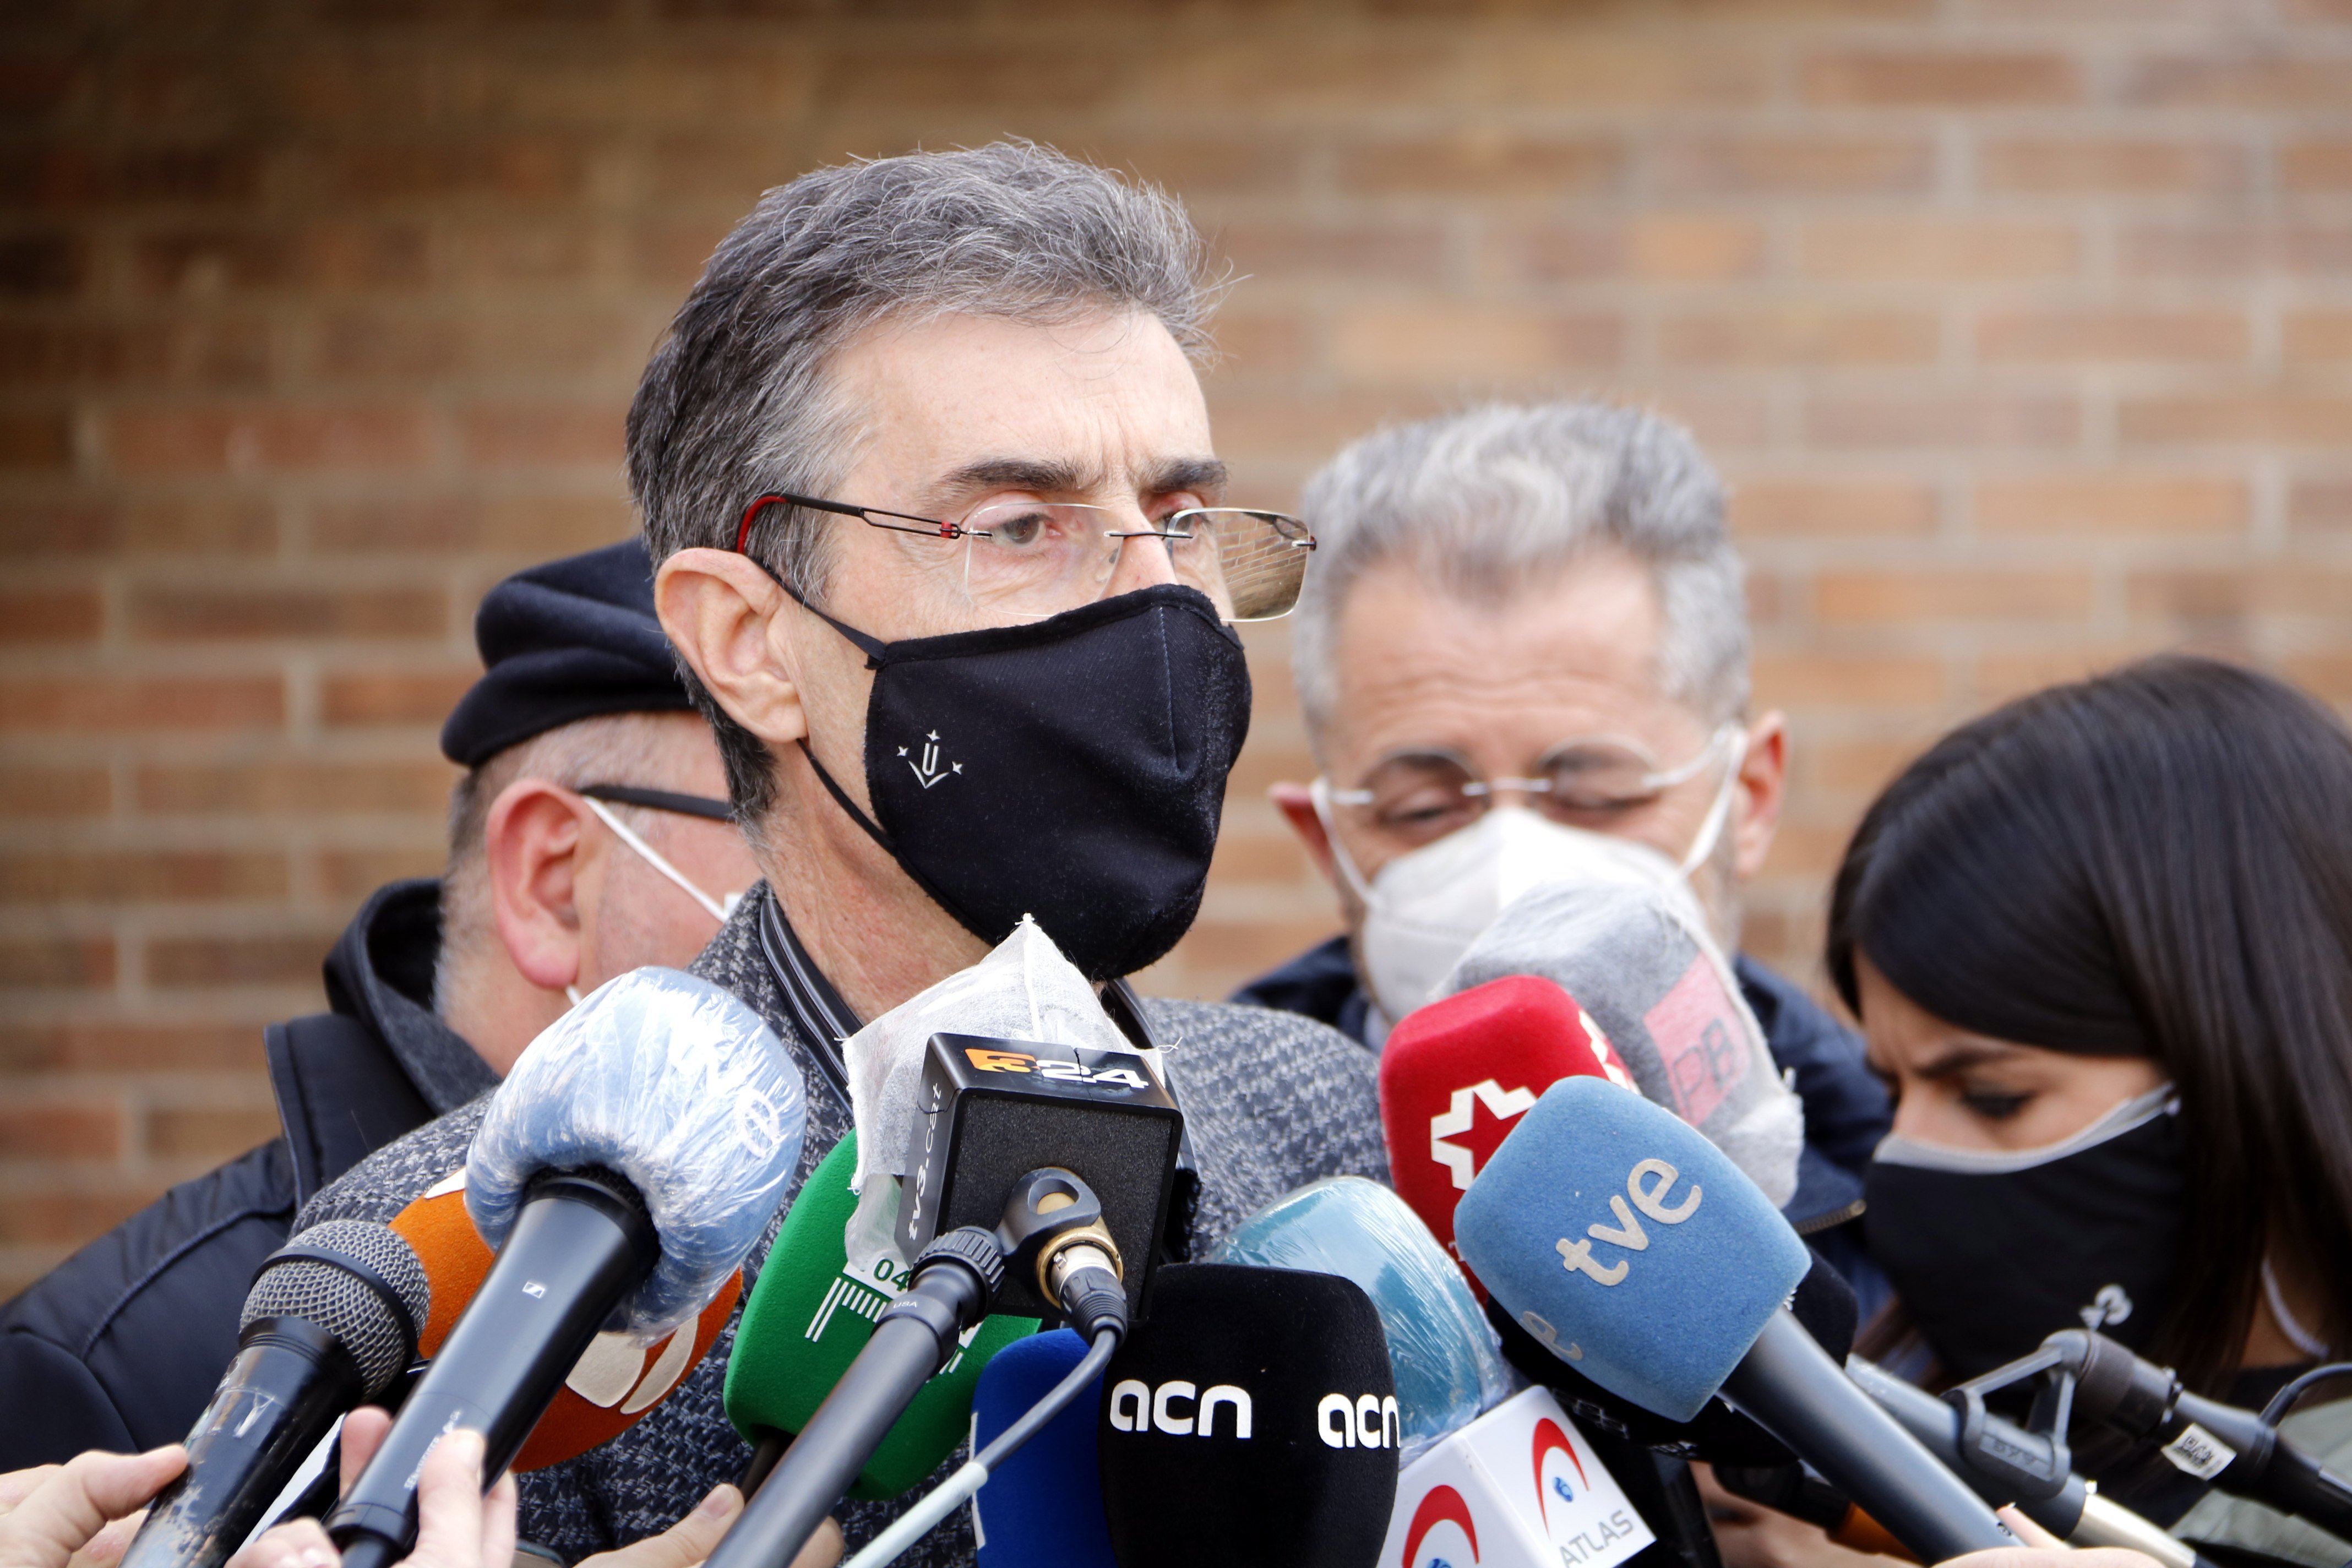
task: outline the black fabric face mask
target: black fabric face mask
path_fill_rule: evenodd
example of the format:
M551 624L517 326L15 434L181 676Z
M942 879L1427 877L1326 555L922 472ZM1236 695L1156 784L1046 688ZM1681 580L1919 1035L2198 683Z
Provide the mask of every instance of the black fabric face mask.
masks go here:
M884 643L813 609L864 652L876 676L866 719L865 774L876 820L870 820L801 742L819 777L837 803L942 907L983 942L1000 942L1029 914L1085 975L1098 982L1129 974L1169 952L1195 920L1216 840L1226 779L1247 734L1252 691L1241 641L1203 593L1180 584L1162 584L1100 600L1036 623Z
M2085 1326L2086 1310L2104 1316L2099 1331L2139 1351L2150 1344L2172 1300L2189 1194L2175 1092L2168 1086L2129 1101L2076 1136L2051 1148L2007 1155L1948 1150L1892 1136L1882 1143L1865 1177L1865 1236L1868 1247L1947 1372L1961 1379L1974 1376L2032 1352L2051 1331Z

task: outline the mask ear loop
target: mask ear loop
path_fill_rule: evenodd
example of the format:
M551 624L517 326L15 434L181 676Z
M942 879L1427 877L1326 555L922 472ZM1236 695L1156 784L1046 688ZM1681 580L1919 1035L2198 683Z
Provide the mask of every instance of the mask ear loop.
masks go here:
M1319 773L1310 785L1310 798L1342 880L1368 910L1375 904L1375 896L1368 882L1361 875L1337 832L1331 816L1328 780Z
M602 803L592 797L583 796L590 807L617 837L658 872L682 889L716 920L724 924L730 910L709 896L621 821Z
M1717 733L1718 739L1727 733L1732 737L1731 754L1725 777L1689 851L1677 868L1678 875L1685 879L1714 853L1727 818L1734 790L1738 781L1748 745L1747 731L1734 723L1726 724Z

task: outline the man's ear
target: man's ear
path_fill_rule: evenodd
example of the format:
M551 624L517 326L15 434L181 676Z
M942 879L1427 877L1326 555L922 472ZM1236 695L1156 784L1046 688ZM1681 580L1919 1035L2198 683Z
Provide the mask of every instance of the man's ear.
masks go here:
M662 563L656 578L656 606L666 635L717 702L740 724L773 746L800 741L808 731L796 656L776 611L786 596L757 563L739 552L696 547L676 552Z
M1334 863L1328 828L1315 807L1310 786L1293 783L1276 783L1269 790L1269 798L1292 828L1326 880L1343 893Z
M1761 869L1774 838L1786 793L1786 721L1781 711L1770 710L1749 727L1748 746L1742 762L1732 826L1735 835L1736 875L1742 883L1751 879Z
M509 784L493 802L484 825L487 872L497 931L513 967L534 986L554 992L574 983L583 970L582 879L589 870L584 861L586 811L578 797L544 780L525 778Z

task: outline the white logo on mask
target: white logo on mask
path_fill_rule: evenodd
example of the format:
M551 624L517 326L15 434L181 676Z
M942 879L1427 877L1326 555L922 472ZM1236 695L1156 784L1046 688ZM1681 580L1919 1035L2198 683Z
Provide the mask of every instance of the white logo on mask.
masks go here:
M919 757L910 755L910 749L905 746L898 747L898 756L906 760L918 781L926 791L952 775L961 773L962 763L945 762L942 755L940 734L935 731L927 732Z

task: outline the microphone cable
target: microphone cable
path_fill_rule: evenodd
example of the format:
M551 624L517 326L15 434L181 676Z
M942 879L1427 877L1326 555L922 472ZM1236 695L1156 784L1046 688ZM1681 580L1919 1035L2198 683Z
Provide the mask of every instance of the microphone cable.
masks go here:
M1084 1388L1101 1373L1122 1340L1123 1325L1106 1321L1097 1331L1087 1352L1063 1380L1025 1411L994 1440L853 1556L842 1568L885 1568L982 1488L997 1467L1057 1415Z

